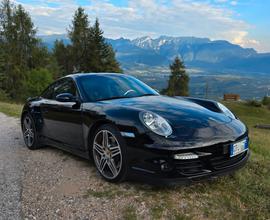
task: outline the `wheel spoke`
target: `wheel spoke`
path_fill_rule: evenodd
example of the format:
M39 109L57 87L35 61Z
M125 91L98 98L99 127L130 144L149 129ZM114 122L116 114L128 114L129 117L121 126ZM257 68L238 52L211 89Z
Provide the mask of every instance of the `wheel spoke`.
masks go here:
M104 147L108 147L108 143L109 145L108 140L108 132L107 131L103 131L103 144L102 142L103 146Z
M34 134L32 130L29 130L29 136L32 138L34 138Z
M30 129L31 127L31 123L29 118L26 118L25 121L25 127L26 129Z
M31 138L28 134L27 139L28 146L31 146Z
M109 168L113 175L113 176L117 175L117 169L113 160L112 159L107 162Z
M121 154L121 151L119 146L111 148L110 147L111 152L111 156L112 158L116 156Z
M99 165L100 169L100 170L102 173L104 169L106 164L107 164L107 160L103 157L101 157Z
M97 152L102 156L104 155L103 147L96 143L94 143L94 148L96 151Z
M27 128L24 133L24 137L25 137L29 135L29 130Z

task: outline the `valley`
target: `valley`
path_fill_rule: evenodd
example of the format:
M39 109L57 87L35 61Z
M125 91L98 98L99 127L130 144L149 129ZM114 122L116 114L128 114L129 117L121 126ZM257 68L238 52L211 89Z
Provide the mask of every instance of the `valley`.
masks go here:
M241 99L245 100L250 99L260 99L266 95L270 96L270 76L263 74L246 74L236 75L233 73L214 73L201 71L197 69L186 69L190 77L190 96L202 98L217 99L222 99L224 93L234 93L240 95ZM152 87L160 91L166 87L167 83L170 73L168 68L155 67L151 67L147 68L143 68L129 69L125 70L125 73L132 75L138 78Z
M175 56L179 56L184 62L190 77L190 95L197 97L218 99L222 98L224 93L235 93L240 95L242 99L260 99L266 95L270 95L270 53L259 53L251 48L244 48L240 46L224 40L211 40L207 38L187 37L179 37L161 36L155 39L146 36L131 40L122 38L116 39L106 39L107 42L112 45L122 69L127 74L134 75L154 88L158 90L164 89L167 85L167 81L170 73L169 66ZM70 42L66 35L49 35L45 36L40 36L45 46L51 50L56 39L62 40L65 45L69 44Z

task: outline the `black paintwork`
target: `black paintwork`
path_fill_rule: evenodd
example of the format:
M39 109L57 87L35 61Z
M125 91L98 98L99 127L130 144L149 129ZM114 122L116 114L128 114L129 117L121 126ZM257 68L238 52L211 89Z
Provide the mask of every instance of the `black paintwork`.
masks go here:
M93 102L87 102L81 96L81 92L77 82L78 79L85 76L85 74L73 74L59 80L72 80L77 90L77 96L74 100L66 95L59 97L55 97L56 100L39 97L28 100L23 108L22 117L26 113L30 113L35 122L37 131L41 141L45 144L52 145L76 154L85 158L90 158L90 145L92 136L97 127L103 124L109 123L114 125L118 128L120 132L130 132L135 134L135 137L123 137L126 141L130 172L130 176L145 174L152 179L158 178L172 181L183 181L195 179L204 176L209 176L218 175L227 171L233 170L243 165L248 158L249 152L242 153L243 157L228 166L218 170L211 165L211 157L205 157L207 158L200 162L203 166L202 171L198 170L188 175L177 168L177 161L172 159L172 155L179 152L208 151L215 149L222 149L217 156L224 156L225 159L230 159L224 149L228 148L229 144L247 137L248 133L246 126L239 119L232 119L222 113L215 102L201 99L177 97L173 98L160 95L109 100ZM172 135L166 138L158 135L147 129L142 123L139 118L139 113L143 111L151 111L158 114L166 119L172 127L173 131ZM162 171L160 167L165 160L169 169ZM211 173L203 173L206 169L211 171ZM116 75L103 73L104 76Z

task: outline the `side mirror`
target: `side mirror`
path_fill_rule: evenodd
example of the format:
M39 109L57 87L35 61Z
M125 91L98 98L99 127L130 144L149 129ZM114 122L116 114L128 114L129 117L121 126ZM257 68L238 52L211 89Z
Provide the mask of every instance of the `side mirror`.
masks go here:
M62 94L59 94L56 96L56 100L60 102L75 102L75 99L73 95L69 93L60 93Z

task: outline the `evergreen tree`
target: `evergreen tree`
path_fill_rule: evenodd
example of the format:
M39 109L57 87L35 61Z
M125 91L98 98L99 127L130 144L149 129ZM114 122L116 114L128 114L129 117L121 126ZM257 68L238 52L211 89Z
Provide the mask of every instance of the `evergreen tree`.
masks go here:
M15 41L13 42L14 44L14 54L17 58L17 64L23 67L30 68L34 66L32 65L36 65L32 62L32 57L34 49L37 47L38 43L38 39L35 37L36 33L36 29L34 28L34 24L32 23L31 18L27 12L25 11L21 5L17 5L19 6L15 9L14 18L14 30L13 34Z
M12 36L13 28L12 22L13 22L12 16L13 18L13 4L12 6L9 0L5 0L1 2L0 11L0 39L1 59L1 65L0 63L1 68L0 85L2 90L6 91L8 86L8 82L7 81L11 71L12 66L10 61L11 59L12 52L10 47L9 46L9 40Z
M58 64L59 68L60 76L68 75L69 74L73 72L72 53L72 47L69 45L65 46L63 40L56 40L54 44L53 54Z
M107 43L106 42L104 37L103 36L103 32L100 28L99 22L97 18L91 32L92 34L92 45L93 51L92 64L93 72L121 72L121 70L118 63L115 58L115 54L111 46Z
M72 60L74 68L73 72L87 72L89 68L89 57L91 57L91 50L89 38L90 38L90 32L88 17L83 8L79 7L76 11L71 25L68 34L72 44L71 50L72 52Z
M65 69L64 72L67 73L66 71L70 71L70 63L72 63L74 68L73 72L121 72L119 65L115 58L115 54L111 46L112 45L107 44L103 36L103 32L100 28L97 18L92 28L89 21L88 17L83 8L79 7L76 11L73 19L72 24L68 33L71 43L70 48L65 47L58 42L55 46L54 53L57 57L60 66ZM63 53L72 55L68 58ZM63 60L68 59L68 61Z
M189 77L186 72L185 69L185 67L183 63L180 59L179 57L176 57L173 63L173 64L170 65L171 75L169 79L168 87L165 91L166 94L170 96L188 96L189 94Z
M0 7L0 47L3 52L0 55L0 72L2 72L0 78L0 89L4 90L12 99L18 99L27 88L23 86L28 78L27 77L27 72L35 68L46 67L46 68L50 66L50 56L46 48L42 46L40 40L36 36L36 30L30 16L21 5L16 6L11 4L9 0L4 0Z
M5 56L3 46L3 45L0 41L0 95L2 91L3 93L4 91L3 92L4 87L4 83L6 79L5 68Z

